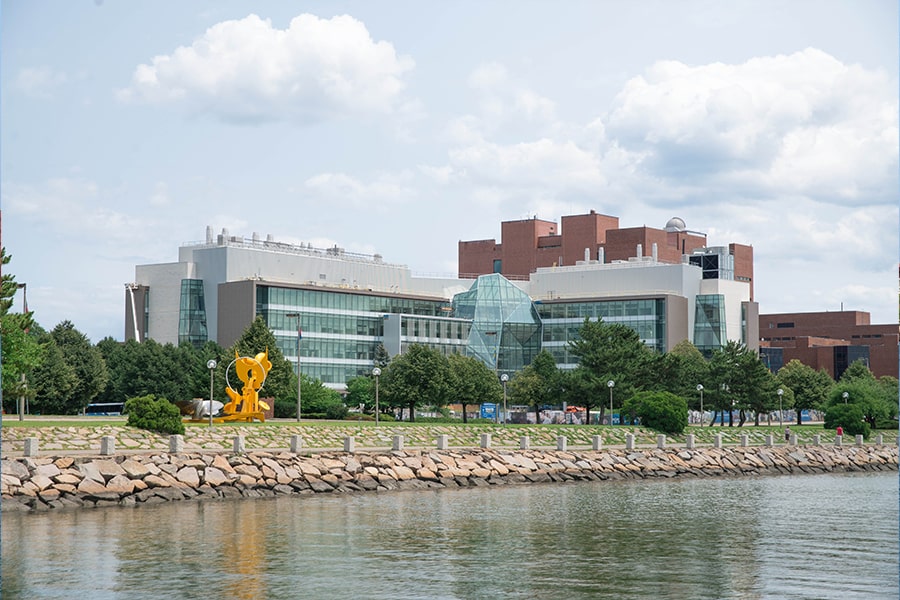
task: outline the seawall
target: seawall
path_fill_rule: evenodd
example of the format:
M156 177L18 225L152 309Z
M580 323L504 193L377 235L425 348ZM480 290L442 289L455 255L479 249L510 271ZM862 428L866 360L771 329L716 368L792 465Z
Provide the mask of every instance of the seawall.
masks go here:
M56 509L113 506L134 506L172 501L335 493L353 493L516 484L630 479L776 475L857 471L897 471L899 448L895 445L833 446L784 446L766 447L735 447L684 449L610 449L581 451L484 449L410 450L366 452L328 452L304 455L285 451L252 451L244 453L194 452L175 453L154 451L110 456L55 456L9 457L2 459L2 510L42 511Z

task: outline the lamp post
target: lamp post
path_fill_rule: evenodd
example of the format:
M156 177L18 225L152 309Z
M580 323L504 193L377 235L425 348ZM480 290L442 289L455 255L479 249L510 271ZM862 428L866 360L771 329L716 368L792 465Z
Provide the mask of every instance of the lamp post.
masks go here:
M207 367L210 373L210 391L208 411L209 411L209 426L213 428L213 397L214 389L213 391L214 379L214 371L217 366L217 361L214 359L210 359L206 364Z
M284 316L287 318L297 318L297 375L298 379L297 402L297 422L300 423L301 419L301 406L302 402L301 387L301 374L300 351L300 345L302 337L301 322L300 313L288 313Z
M375 421L376 427L379 423L379 378L381 374L381 370L378 366L372 369L372 374L375 379Z
M509 375L505 373L501 374L500 378L503 388L503 422L505 425L506 417L507 395L507 383L509 379Z
M703 399L703 394L704 386L701 384L697 384L696 388L700 395L700 405L701 419L700 424L702 428L704 422L704 418L705 412L704 414Z
M845 404L847 404L848 403L849 393L845 391L842 393L842 397L843 399Z
M782 388L778 388L776 392L778 396L779 400L779 420L780 426L783 426L783 406L782 399L784 391Z
M615 385L614 380L608 380L607 385L609 389L610 405L610 413L609 424L612 425L613 423L613 389Z

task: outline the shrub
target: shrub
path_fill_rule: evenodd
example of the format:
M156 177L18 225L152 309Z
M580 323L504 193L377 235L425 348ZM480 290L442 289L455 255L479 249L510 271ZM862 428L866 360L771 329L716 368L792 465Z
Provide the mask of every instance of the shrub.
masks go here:
M343 420L348 414L348 408L344 404L340 403L335 403L327 405L325 413L327 419L336 420Z
M863 418L863 412L861 408L854 404L833 404L827 408L824 420L824 428L833 430L840 426L843 428L845 435L863 435L864 439L868 439L870 432L870 426Z
M642 425L667 434L682 434L688 422L688 410L686 400L669 392L639 392L626 402L622 412L630 412L638 417Z
M151 394L150 395L128 399L125 404L125 410L128 415L127 425L165 434L184 434L185 429L180 410L176 405L164 398L157 398Z

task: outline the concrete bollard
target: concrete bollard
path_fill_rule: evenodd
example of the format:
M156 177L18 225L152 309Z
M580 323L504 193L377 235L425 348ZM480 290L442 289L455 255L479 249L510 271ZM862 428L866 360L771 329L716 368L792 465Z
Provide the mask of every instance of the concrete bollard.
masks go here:
M789 444L793 446L797 446L798 445L798 441L797 434L793 433L790 436Z
M695 438L694 434L688 434L686 437L686 448L689 449L694 449L695 445Z
M402 451L404 447L404 436L400 435L395 435L392 439L392 450L397 451Z
M746 434L741 434L740 439L740 446L743 447L748 447L749 443L749 436Z
M634 448L634 435L630 433L629 433L627 434L626 435L626 450L633 450Z
M437 436L437 450L448 450L448 435L443 434Z
M774 444L774 436L771 434L769 434L765 436L765 446L768 447L772 447Z
M29 457L37 456L38 452L38 437L29 437L25 439L24 452L24 456Z
M594 451L598 451L602 449L602 436L598 435L592 435L592 448Z
M238 435L233 437L233 452L237 454L241 454L245 452L245 440L243 436Z
M666 436L660 433L657 437L657 448L660 449L665 449L666 445Z
M480 437L480 447L482 448L489 449L491 446L491 434L486 433L482 433Z
M840 447L842 446L842 440L843 436L839 435L835 436L835 446Z
M349 453L353 453L355 450L355 440L353 436L345 436L343 442L343 451Z
M303 438L299 435L292 435L290 439L290 448L291 452L295 454L300 452L303 446Z
M714 447L717 448L722 448L722 434L718 433L714 436Z
M567 450L567 440L566 436L557 436L556 443L557 441L557 450L564 452Z
M821 434L817 434L813 436L813 445L817 446L821 445Z
M170 453L179 453L183 452L184 448L184 439L182 435L176 435L169 435L169 449Z
M878 434L875 439L875 444L881 446L879 445L883 445L883 434Z
M863 435L856 435L855 438L855 445L859 447L863 446L864 442Z
M102 455L111 455L115 453L115 438L112 436L104 436L101 438L100 453Z
M521 437L520 440L519 448L523 450L526 450L530 448L530 437L526 435Z

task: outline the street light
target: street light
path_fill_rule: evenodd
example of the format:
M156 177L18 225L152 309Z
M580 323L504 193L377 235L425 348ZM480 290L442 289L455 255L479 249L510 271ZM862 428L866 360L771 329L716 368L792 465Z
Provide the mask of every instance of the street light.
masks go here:
M297 422L301 422L301 402L302 398L301 393L301 374L300 351L300 345L302 337L301 322L300 313L288 313L284 316L287 318L297 318L297 375L298 379L297 402Z
M379 378L382 371L378 366L372 369L372 374L375 379L375 421L376 427L379 423Z
M507 393L507 383L509 379L509 375L505 373L501 374L500 378L503 388L503 409L504 425L506 420Z
M610 405L610 413L609 424L612 425L613 423L613 389L616 383L612 380L608 380L607 385L609 389Z
M211 359L205 364L209 370L210 374L210 391L208 411L209 411L209 426L212 427L213 425L213 393L214 371L217 366L217 362L215 359Z
M701 384L697 384L696 388L700 395L700 403L701 421L700 425L703 426L704 422L704 418L703 399L703 394L704 386Z
M845 391L842 393L842 397L843 399L845 404L847 404L849 396L849 393Z
M779 421L781 427L783 424L783 406L782 399L784 391L782 388L778 388L776 392L778 396L779 400Z

